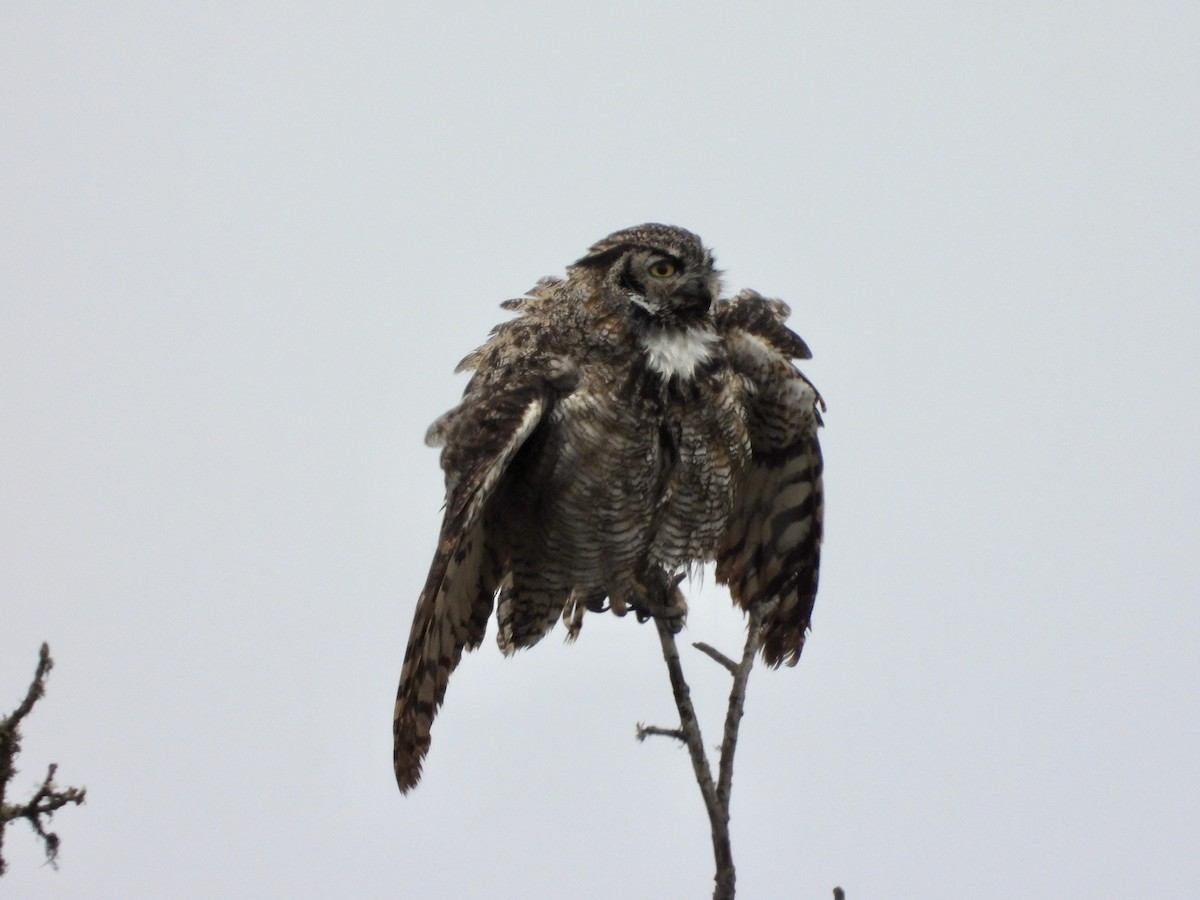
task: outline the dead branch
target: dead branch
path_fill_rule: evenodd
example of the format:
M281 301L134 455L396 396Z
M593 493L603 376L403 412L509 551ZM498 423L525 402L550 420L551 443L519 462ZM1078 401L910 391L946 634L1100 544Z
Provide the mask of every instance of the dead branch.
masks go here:
M659 618L655 620L680 720L679 729L644 729L647 734L675 730L688 749L697 783L700 789L710 822L714 857L716 866L714 900L733 900L736 876L732 855L728 824L729 820L728 805L720 802L713 780L698 721L690 695L690 689L684 677L674 635L670 624Z
M675 738L686 745L686 739L681 729L667 729L654 726L646 726L639 723L636 729L636 737L639 742L644 741L646 737L654 735Z
M47 644L43 643L40 650L39 660L34 678L21 704L9 715L0 720L0 876L7 868L2 854L5 829L9 822L24 818L43 841L47 860L52 866L56 866L60 838L47 827L56 811L69 803L83 804L86 794L85 789L72 788L60 789L53 783L57 765L51 764L44 780L31 799L22 804L8 804L5 799L8 785L16 774L15 760L20 751L21 737L19 727L22 721L45 694L45 683L53 664Z
M728 670L732 675L736 675L737 671L737 664L731 659L705 642L694 642L692 646L696 649L704 653Z
M749 618L747 638L740 663L735 662L708 644L698 643L692 645L731 672L733 680L718 763L718 775L715 783L688 686L685 679L671 623L659 618L655 620L680 720L679 728L663 728L638 724L638 740L654 735L671 737L684 743L688 750L710 822L716 871L714 877L714 900L732 900L735 895L736 874L732 854L729 827L733 765L740 723L743 716L747 684L754 657L761 644L764 619L772 607L769 603L752 608Z

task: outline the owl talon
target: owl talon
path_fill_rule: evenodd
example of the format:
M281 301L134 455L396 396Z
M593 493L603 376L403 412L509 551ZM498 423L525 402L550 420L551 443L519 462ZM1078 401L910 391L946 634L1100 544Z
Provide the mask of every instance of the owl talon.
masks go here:
M679 585L686 578L686 573L682 572L670 575L660 570L656 576L652 576L657 583L651 586L643 596L631 597L630 604L637 616L639 623L645 623L652 618L666 622L674 635L680 633L686 620L687 604Z
M661 621L667 624L673 634L679 634L682 630L686 620L686 608L657 604L652 607L643 605L635 608L638 621L643 624L653 619Z

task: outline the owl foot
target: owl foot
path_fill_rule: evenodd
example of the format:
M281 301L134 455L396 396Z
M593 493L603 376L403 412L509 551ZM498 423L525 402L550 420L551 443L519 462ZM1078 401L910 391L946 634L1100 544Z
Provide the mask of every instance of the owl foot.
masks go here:
M567 629L567 641L572 642L577 639L582 627L585 612L601 613L606 612L611 608L606 595L602 590L588 594L581 594L573 592L565 605L562 617Z
M651 575L651 582L642 596L630 596L630 606L637 616L639 623L645 623L652 618L663 621L670 629L673 635L681 632L686 620L687 604L679 585L686 576L686 572L669 574L661 569Z

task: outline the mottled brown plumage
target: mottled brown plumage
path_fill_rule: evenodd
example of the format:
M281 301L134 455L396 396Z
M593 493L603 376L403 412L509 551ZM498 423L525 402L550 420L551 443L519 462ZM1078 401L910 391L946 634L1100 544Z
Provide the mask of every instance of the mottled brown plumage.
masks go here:
M416 785L430 741L430 726L462 651L478 647L495 604L500 648L507 654L537 643L562 616L574 638L588 609L670 616L682 623L683 604L673 579L694 564L715 559L717 576L741 607L778 600L768 621L762 653L768 665L794 664L800 656L817 589L822 513L819 394L791 361L811 357L805 343L785 326L788 306L748 290L719 301L719 274L698 237L682 229L652 223L614 233L596 244L560 278L545 278L524 297L503 304L518 316L496 327L488 341L464 359L459 368L474 371L461 403L432 425L426 441L441 446L448 499L438 548L415 614L398 690L394 721L396 778L402 792Z

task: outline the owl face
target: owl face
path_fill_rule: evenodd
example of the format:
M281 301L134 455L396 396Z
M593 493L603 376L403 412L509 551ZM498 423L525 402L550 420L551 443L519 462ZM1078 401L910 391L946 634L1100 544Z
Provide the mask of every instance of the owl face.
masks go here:
M714 269L712 256L697 236L681 228L654 224L646 224L614 233L596 244L575 266L593 270L601 275L606 286L629 302L632 315L656 327L689 328L703 320L719 293L719 272Z

